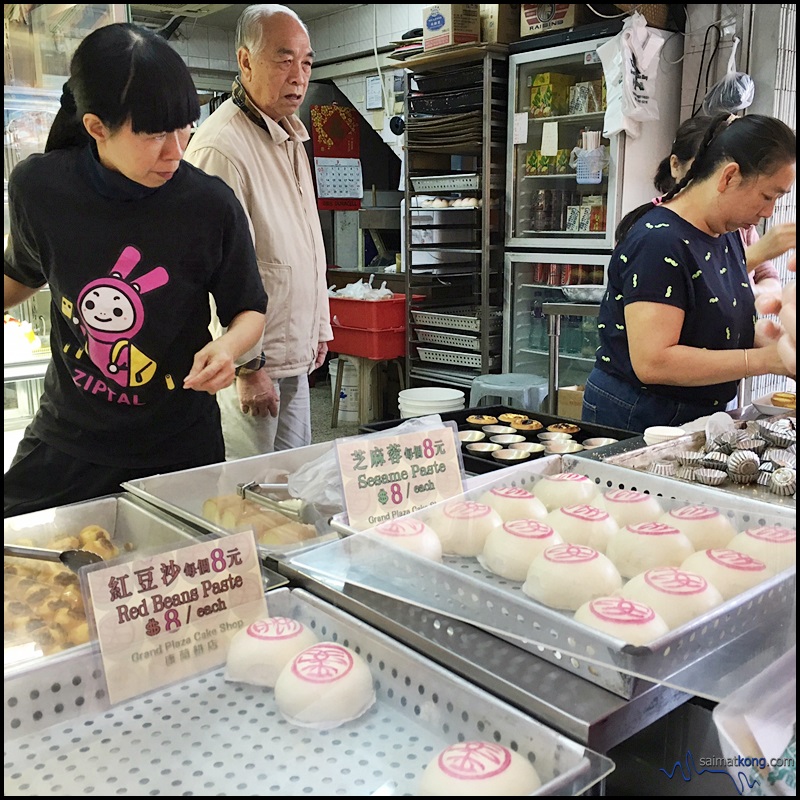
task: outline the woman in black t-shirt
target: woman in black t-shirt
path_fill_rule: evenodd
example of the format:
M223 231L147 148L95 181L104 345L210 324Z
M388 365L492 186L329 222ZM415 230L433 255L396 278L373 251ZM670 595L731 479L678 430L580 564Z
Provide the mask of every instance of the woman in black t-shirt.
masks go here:
M14 168L9 181L10 235L5 255L4 309L16 305L47 284L51 293L51 361L46 374L40 407L26 432L4 481L4 515L8 516L118 492L122 481L225 460L216 391L233 382L235 364L260 346L266 302L246 218L233 192L223 182L182 161L192 122L200 116L197 93L185 63L162 37L130 24L113 24L94 31L78 46L45 153L31 156ZM209 295L213 295L226 334L211 341Z
M754 375L788 373L777 353L775 326L755 326L757 318L738 229L772 216L776 201L790 190L795 180L796 138L794 132L779 120L754 114L729 123L727 114L714 119L688 172L658 206L647 204L612 254L608 270L608 287L602 302L598 322L600 345L584 393L582 420L639 432L652 425L678 425L723 409L735 395L738 381Z

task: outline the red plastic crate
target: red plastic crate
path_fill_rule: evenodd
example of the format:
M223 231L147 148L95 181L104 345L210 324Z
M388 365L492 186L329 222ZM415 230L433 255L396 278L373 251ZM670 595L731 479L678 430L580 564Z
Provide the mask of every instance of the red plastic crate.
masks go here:
M346 328L373 330L387 330L401 327L405 329L406 321L405 294L399 293L394 293L393 297L382 300L365 300L349 298L329 297L331 322ZM413 301L425 300L423 295L413 295Z
M369 329L348 327L332 324L334 339L328 343L330 351L338 354L362 357L374 360L383 360L403 357L406 353L405 326L388 329Z

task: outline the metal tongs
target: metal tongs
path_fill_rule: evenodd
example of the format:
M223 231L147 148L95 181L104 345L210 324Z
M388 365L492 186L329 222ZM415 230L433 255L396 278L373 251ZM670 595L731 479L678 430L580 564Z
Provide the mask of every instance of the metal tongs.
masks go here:
M256 502L267 508L278 512L293 520L306 524L314 525L319 521L323 520L327 521L327 517L313 504L298 498L291 497L288 493L288 484L276 483L264 483L250 482L237 485L237 492L242 498Z
M72 571L77 574L82 567L102 562L103 558L91 551L76 549L62 551L52 550L41 548L10 544L4 544L4 556L27 558L61 563Z

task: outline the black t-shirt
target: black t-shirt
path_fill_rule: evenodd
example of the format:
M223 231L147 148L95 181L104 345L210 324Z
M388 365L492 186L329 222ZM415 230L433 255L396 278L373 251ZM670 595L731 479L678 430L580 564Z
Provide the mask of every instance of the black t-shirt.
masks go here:
M11 230L5 257L4 274L29 287L49 285L52 296L51 362L46 373L41 406L32 423L32 432L43 441L73 456L100 465L153 468L203 459L209 438L219 441L219 413L215 396L182 388L196 352L211 340L209 292L213 296L221 323L226 326L243 310L265 311L266 301L246 217L234 193L220 180L183 161L171 181L153 191L101 166L91 147L30 156L13 170L8 186Z
M595 367L644 390L684 402L701 403L722 408L736 395L737 382L691 387L664 385L645 385L639 381L631 365L624 311L626 305L640 301L672 305L686 312L678 344L712 350L753 348L756 314L753 294L746 270L743 246L738 231L716 237L705 234L666 207L656 206L637 221L621 244L615 248L608 267L608 288L601 304L598 322L600 346L597 351Z

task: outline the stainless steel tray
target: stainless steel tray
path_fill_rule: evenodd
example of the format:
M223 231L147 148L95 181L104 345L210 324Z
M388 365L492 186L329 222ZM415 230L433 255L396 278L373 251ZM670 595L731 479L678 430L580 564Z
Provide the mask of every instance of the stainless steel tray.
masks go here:
M581 458L602 459L605 463L641 473L648 473L652 466L658 461L675 459L677 454L684 451L702 451L706 438L702 430L676 439L649 446L640 438L606 446L598 453L585 452L581 454ZM796 506L796 497L778 495L755 483L747 484L738 484L727 479L717 490L729 496L743 498L794 510ZM698 484L673 476L663 476L665 480L674 481L692 486ZM736 427L743 427L743 423L739 423Z
M432 310L425 310L411 309L411 314L415 324L460 330L481 331L481 320L478 308L466 306ZM502 311L494 308L490 313L489 331L499 330L502 325Z
M5 742L5 793L19 795L76 795L108 788L116 794L149 795L336 795L415 794L422 770L440 749L460 741L482 739L506 745L532 760L544 784L536 794L576 796L610 773L614 764L472 685L346 613L302 590L279 589L268 596L270 614L294 617L313 629L322 640L337 641L355 650L367 661L375 681L378 702L361 718L324 732L290 725L277 711L271 689L225 682L221 669L124 703L103 713L78 716L75 707L46 712L49 729L28 731L22 716L14 738ZM28 706L38 691L53 699L54 688L27 676L15 682L12 707Z
M178 544L196 541L197 531L128 495L119 494L16 516L4 520L4 543L24 542L37 546L46 546L55 539L75 536L88 525L97 525L105 529L120 552L120 557L138 557L173 543ZM57 662L62 653L47 655L24 635L11 638L7 633L4 646L4 664L6 671L20 664L27 665L31 660ZM21 563L21 559L6 559L6 566L16 562L26 571L33 562ZM84 644L67 648L64 652L89 649L90 645ZM45 577L37 579L44 586L49 585L50 570ZM6 582L6 599L14 596ZM64 592L63 586L57 592Z
M377 537L360 534L290 559L295 569L356 585L451 616L482 628L624 697L633 697L642 687L641 678L683 688L682 682L696 680L687 669L732 640L762 626L795 637L790 621L795 596L796 570L789 569L644 647L635 647L575 622L572 614L549 609L521 593L521 583L503 579L483 569L475 559L448 557L440 564L386 546ZM719 508L739 531L757 525L778 524L795 528L795 517L743 498L737 508L727 506L727 498L709 489L656 478L596 462L567 457L543 466L527 465L503 470L497 479L463 495L474 500L491 486L531 487L544 472L575 471L593 478L602 490L613 488L647 491L660 497L665 511L686 504L702 504ZM437 506L410 515L424 520Z
M319 444L161 475L157 475L124 483L123 488L144 501L191 525L198 531L216 535L226 535L248 529L243 523L228 529L203 517L203 504L208 499L237 493L239 486L252 483L279 483L296 470L332 450L335 442L324 442ZM337 537L323 525L317 526L317 536L294 544L278 545L259 545L259 552L266 556L281 556L313 543L321 543Z

